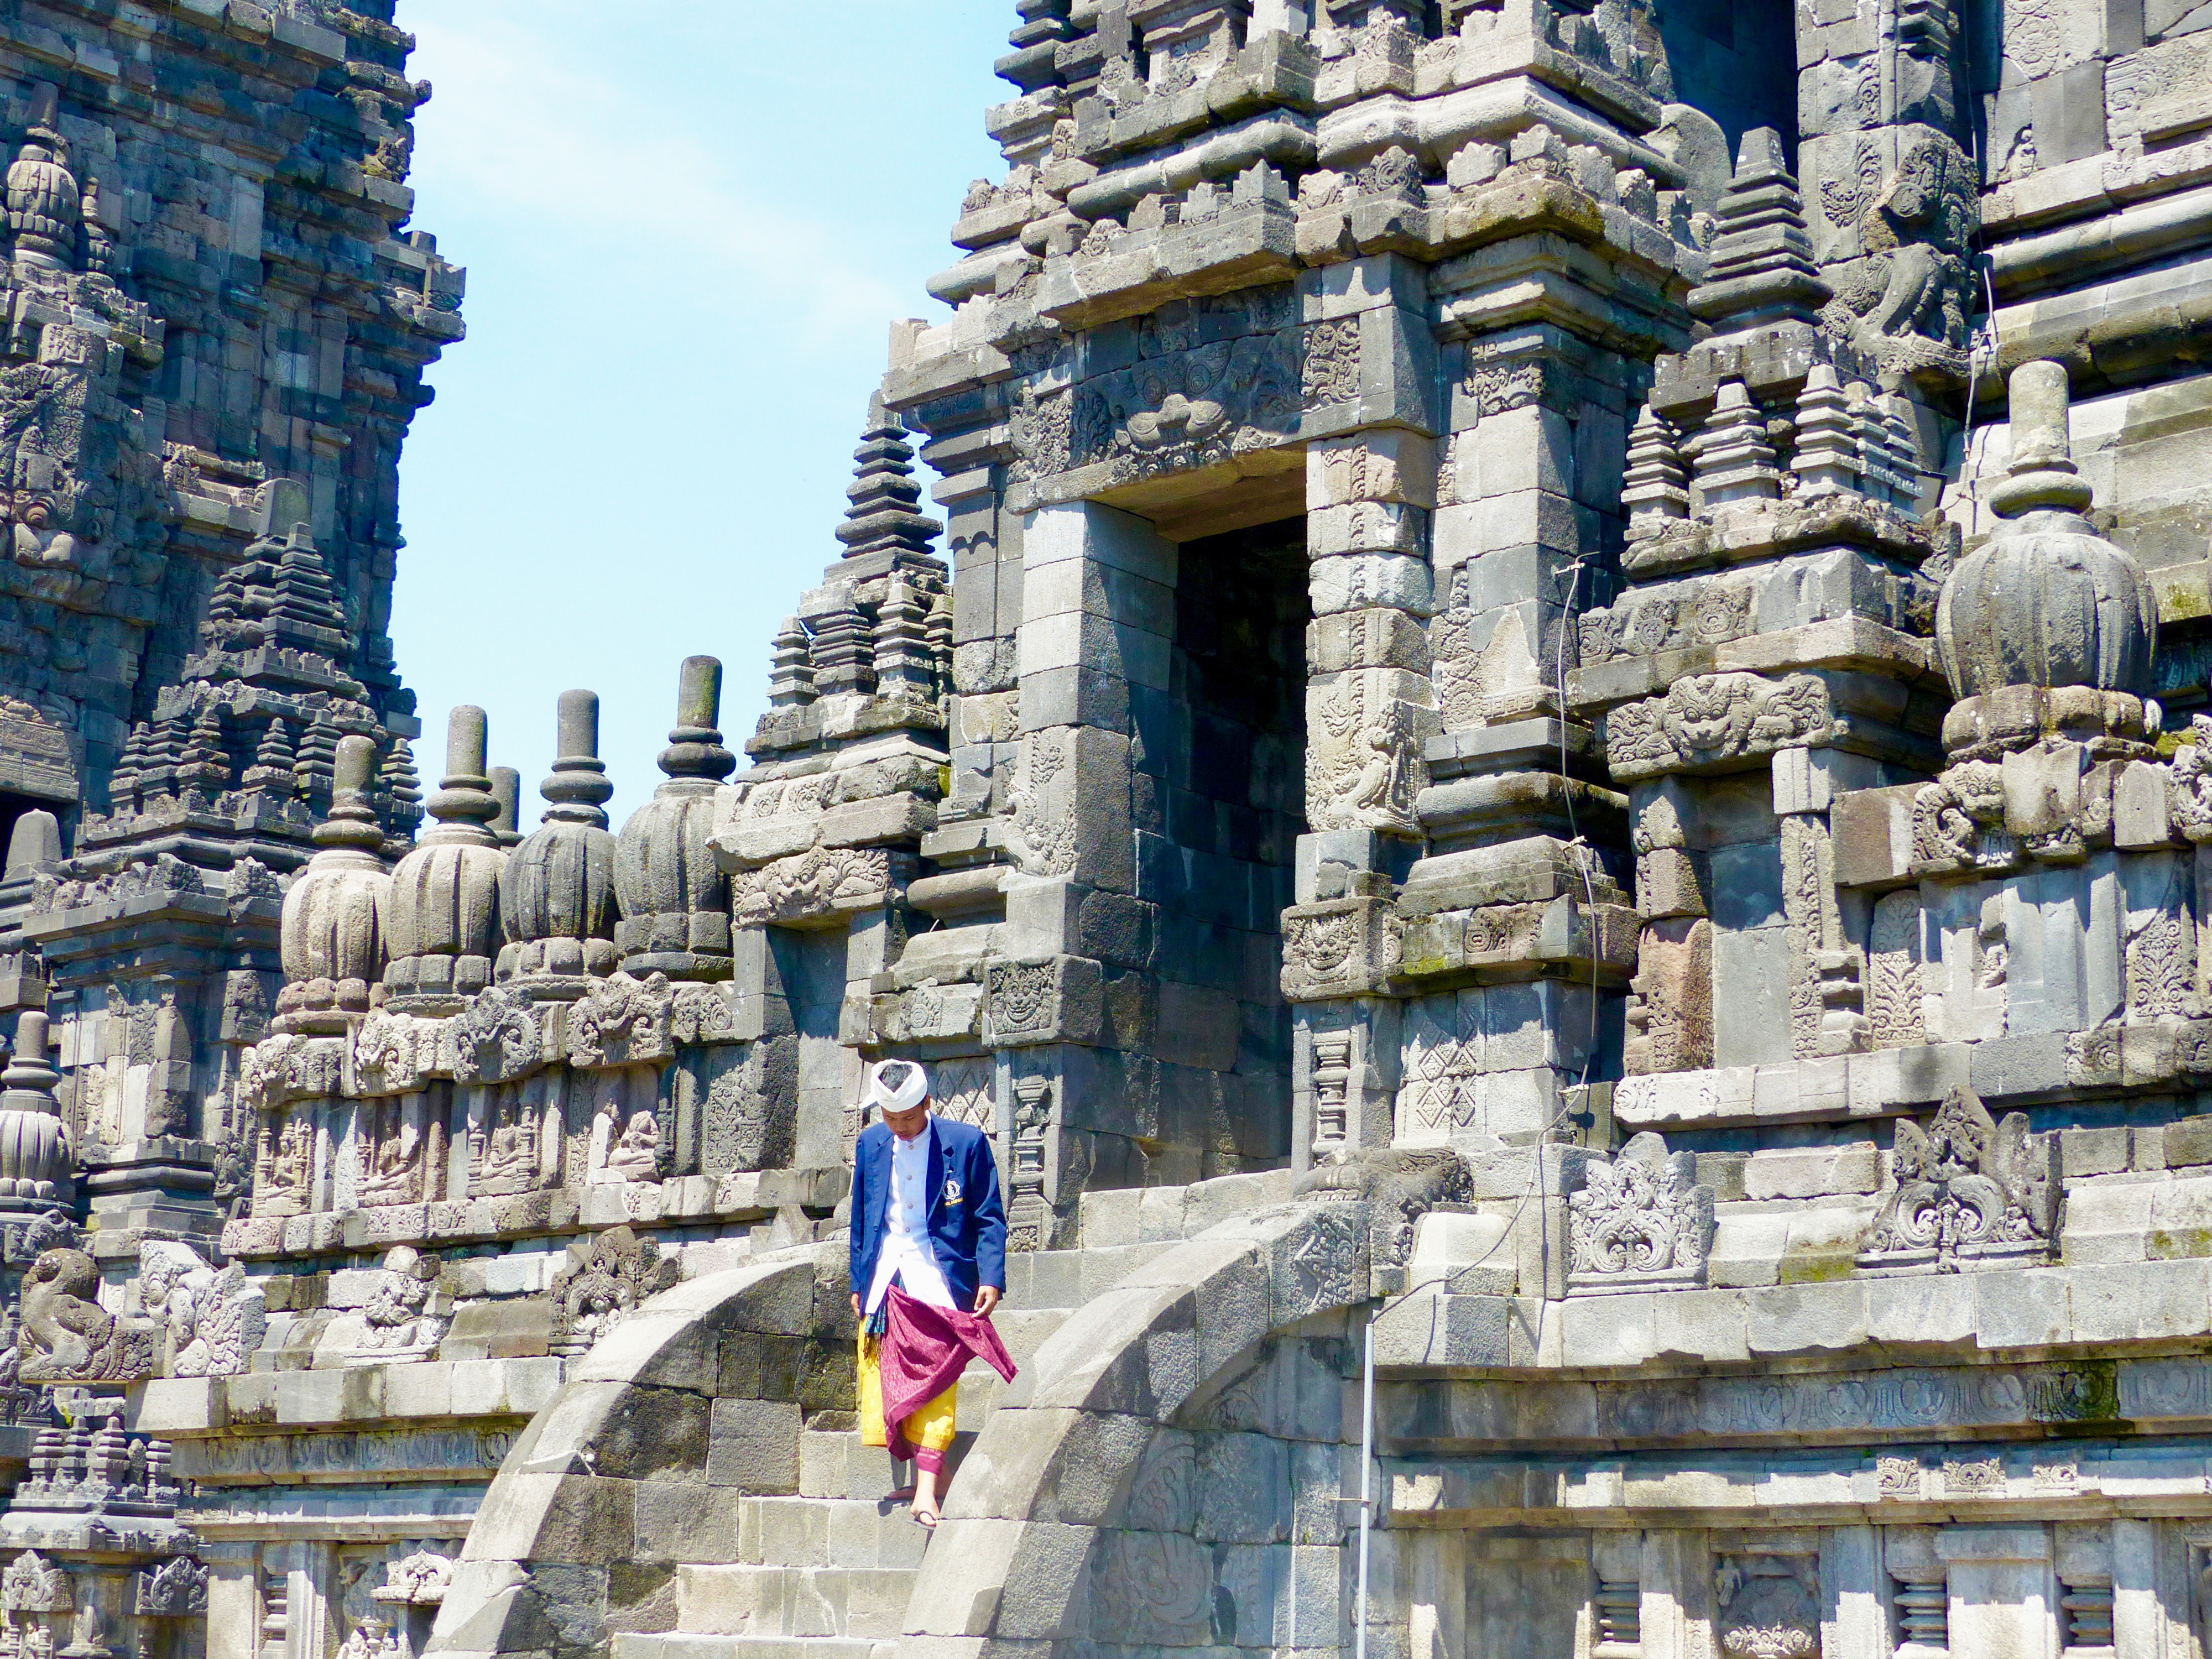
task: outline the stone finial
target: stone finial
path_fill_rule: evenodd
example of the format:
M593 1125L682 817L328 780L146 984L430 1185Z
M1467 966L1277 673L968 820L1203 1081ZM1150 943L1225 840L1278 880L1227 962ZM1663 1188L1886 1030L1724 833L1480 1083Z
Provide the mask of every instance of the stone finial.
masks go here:
M495 767L489 769L490 792L497 805L497 811L489 823L489 828L501 847L510 848L520 843L522 837L519 830L520 780L519 769L509 767Z
M13 879L58 866L62 862L63 854L58 822L54 814L40 808L21 812L9 830L4 878Z
M617 965L612 933L620 912L614 877L617 846L602 805L613 792L598 754L599 703L595 692L571 690L560 696L556 760L540 793L549 804L539 829L514 849L500 875L501 921L508 944L500 951L496 976L503 981L517 975L605 975Z
M52 83L40 82L34 89L33 112L23 146L5 176L7 218L18 263L66 270L74 266L82 207L77 181L67 165L67 146L54 125L58 117L58 92Z
M192 725L178 773L179 784L211 797L221 793L231 781L230 766L222 742L220 704L211 701L202 708Z
M245 773L241 781L247 788L286 799L294 793L296 757L288 723L280 716L271 720L256 748L253 763Z
M81 206L83 241L84 265L88 274L112 276L114 258L113 241L101 217L99 181L95 176L87 176Z
M333 760L331 800L329 816L313 833L315 842L321 848L378 848L383 840L368 799L378 763L375 744L367 737L349 733L337 743Z
M387 816L392 838L401 844L411 840L422 817L422 793L409 739L403 736L394 736L382 763L381 775L388 798Z
M109 811L118 814L136 809L140 794L142 775L148 763L147 748L150 735L145 721L132 725L125 737L110 775L108 785Z
M853 586L846 581L829 584L823 592L827 603L810 618L814 630L810 649L813 666L812 684L817 695L873 691L876 684L872 633Z
M2091 485L2080 476L2070 453L2070 386L2064 365L2053 362L2035 362L2015 368L2009 380L2011 450L2005 478L1990 490L1989 505L2002 519L2016 520L2035 511L2046 509L2077 514L2086 511L2094 501Z
M540 785L541 796L550 804L544 821L580 823L604 829L609 822L602 805L613 793L613 785L606 779L605 764L599 757L599 699L595 692L572 689L561 694L557 705L556 752L550 774Z
M659 767L668 778L707 778L719 782L734 769L736 758L724 745L718 724L721 690L722 665L718 659L702 654L685 658L680 672L676 726L669 732L669 746L659 757Z
M2086 688L2124 695L2100 703L2095 724L2124 737L2144 737L2139 699L2149 693L2157 625L2156 593L2139 565L2127 552L2103 538L2083 514L2093 496L2069 456L2067 371L2057 362L2033 362L2014 370L2011 380L2014 450L2006 477L1990 494L2002 520L1989 540L1959 560L1939 595L1935 633L1942 665L1954 695L1984 700L2012 688ZM1944 728L1947 745L1972 737L1956 708ZM2036 722L2012 721L2027 742L2040 738Z
M1740 143L1734 174L1719 198L1707 280L1686 297L1692 313L1719 331L1730 331L1779 320L1809 322L1833 293L1815 265L1797 182L1785 165L1780 135L1770 127L1747 131Z
M326 713L318 713L299 742L295 767L295 788L301 796L312 799L334 772L340 732Z
M908 582L894 577L880 605L873 634L872 650L878 695L927 698L933 695L935 679L927 633L927 611L925 602Z
M280 998L280 1016L299 1016L309 1024L331 1012L364 1012L384 968L386 929L392 901L392 882L378 855L385 839L368 797L376 766L376 745L366 737L352 733L337 744L330 815L312 833L319 850L295 879L284 899L282 923L283 960L289 982Z
M773 640L769 702L774 707L795 707L812 702L815 694L815 677L808 635L799 617L787 617Z
M906 428L898 416L888 410L879 392L872 396L860 443L854 452L855 477L847 492L850 506L836 533L847 560L875 558L888 570L915 560L932 560L934 538L943 531L940 522L918 511L921 489L913 476L914 450L905 442Z
M1778 498L1781 490L1775 453L1767 441L1762 416L1741 380L1729 380L1721 384L1713 411L1693 442L1696 483L1707 508L1735 501Z
M1630 538L1640 541L1660 532L1668 522L1686 519L1689 497L1686 487L1686 475L1673 428L1647 404L1638 416L1628 441L1622 500L1630 511Z
M501 806L486 769L489 720L482 708L459 704L449 713L446 769L439 791L428 799L428 809L437 825L423 837L426 843L495 847L496 836L487 826L499 816Z
M66 1202L70 1194L73 1152L54 1093L60 1076L48 1058L48 1019L44 1012L23 1012L18 1021L14 1049L0 1080L0 1209L24 1209L35 1203Z
M736 764L718 729L722 665L713 657L694 656L684 660L680 676L676 726L659 763L668 779L625 823L619 837L614 875L623 918L613 932L625 971L640 975L659 971L675 978L721 979L730 973L729 888L707 841L713 828L714 789Z
M1790 465L1802 495L1857 491L1863 474L1856 422L1834 367L1824 363L1813 366L1797 403L1796 449Z
M474 994L489 985L500 943L500 872L506 860L499 838L488 825L501 811L485 770L489 722L482 708L462 704L448 716L446 774L428 806L434 824L394 870L389 963L383 981L392 996L440 998Z

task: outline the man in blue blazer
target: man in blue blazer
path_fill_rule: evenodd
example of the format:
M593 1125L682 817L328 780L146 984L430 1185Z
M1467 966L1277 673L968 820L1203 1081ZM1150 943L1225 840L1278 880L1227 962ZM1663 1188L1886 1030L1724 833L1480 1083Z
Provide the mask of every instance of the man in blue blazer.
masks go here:
M988 1320L1004 1292L1006 1225L992 1146L981 1130L931 1114L927 1073L915 1062L892 1060L872 1067L866 1106L880 1108L881 1120L866 1125L857 1140L850 1217L850 1280L854 1310L860 1321L859 1374L863 1443L887 1445L894 1457L915 1462L914 1515L918 1522L933 1528L939 1514L936 1488L954 1433L957 1381L894 1425L884 1422L882 1371L886 1359L904 1371L923 1369L922 1357L883 1352L892 1334L887 1298L892 1287L930 1308Z

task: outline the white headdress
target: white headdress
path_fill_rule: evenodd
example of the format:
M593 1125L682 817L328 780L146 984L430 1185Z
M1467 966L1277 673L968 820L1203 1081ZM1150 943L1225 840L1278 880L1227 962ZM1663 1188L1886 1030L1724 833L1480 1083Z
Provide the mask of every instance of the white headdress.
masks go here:
M882 1061L871 1068L867 1092L862 1106L880 1108L886 1112L902 1112L911 1110L929 1098L928 1079L923 1067L914 1061L895 1059Z

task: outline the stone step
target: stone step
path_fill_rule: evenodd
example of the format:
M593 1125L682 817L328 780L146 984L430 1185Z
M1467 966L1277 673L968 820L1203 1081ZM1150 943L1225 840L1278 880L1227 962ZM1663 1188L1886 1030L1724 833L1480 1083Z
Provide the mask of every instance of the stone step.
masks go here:
M807 1498L848 1499L880 1504L894 1489L894 1468L885 1447L865 1445L859 1431L808 1431L802 1434L799 1497ZM948 1475L955 1475L975 1435L967 1397L974 1391L964 1379L955 1441L945 1459ZM986 1395L976 1401L975 1413L987 1416L996 1397ZM990 1384L1000 1383L995 1373L986 1373Z
M919 1566L929 1534L910 1520L907 1504L890 1501L822 1497L777 1496L739 1498L739 1565L860 1569L909 1569ZM889 1459L878 1449L870 1455Z
M916 1574L913 1569L850 1569L737 1565L685 1566L678 1568L678 1629L683 1632L758 1637L894 1638L899 1635Z
M898 1643L894 1639L874 1641L856 1638L766 1637L705 1633L669 1632L665 1633L623 1633L613 1635L609 1659L891 1659Z

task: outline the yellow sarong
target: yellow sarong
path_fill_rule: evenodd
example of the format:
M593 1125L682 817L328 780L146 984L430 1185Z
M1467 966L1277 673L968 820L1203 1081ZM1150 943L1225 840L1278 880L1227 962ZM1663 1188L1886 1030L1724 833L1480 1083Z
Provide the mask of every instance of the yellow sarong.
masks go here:
M942 1469L944 1455L954 1443L958 1386L957 1382L908 1416L902 1426L902 1438L915 1449L916 1467L929 1470ZM863 1445L886 1448L891 1442L883 1410L878 1340L862 1331L858 1339L859 1410Z

